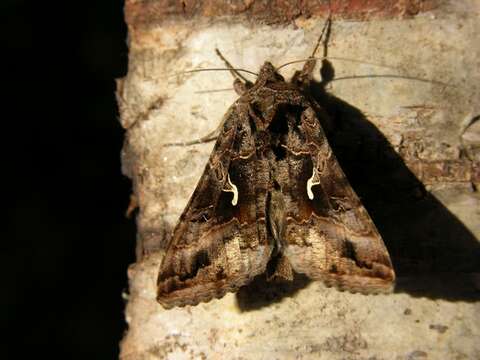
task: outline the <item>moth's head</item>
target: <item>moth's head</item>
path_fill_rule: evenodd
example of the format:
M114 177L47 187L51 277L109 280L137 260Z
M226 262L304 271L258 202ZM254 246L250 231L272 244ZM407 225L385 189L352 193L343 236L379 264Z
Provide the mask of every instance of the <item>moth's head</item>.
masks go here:
M279 81L284 81L284 78L277 72L275 68L270 62L266 61L262 66L259 73L258 80L265 81L274 81L272 82Z

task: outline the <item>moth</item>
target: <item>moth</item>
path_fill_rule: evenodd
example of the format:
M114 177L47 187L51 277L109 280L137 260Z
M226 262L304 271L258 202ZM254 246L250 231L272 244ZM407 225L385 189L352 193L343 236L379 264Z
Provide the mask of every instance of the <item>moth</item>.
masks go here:
M270 62L264 62L254 83L243 82L237 77L234 86L240 96L225 114L224 121L212 153L194 192L174 229L159 271L157 300L165 308L197 304L221 297L247 284L256 276L266 272L268 279L293 279L294 273L300 273L341 290L364 293L385 293L393 290L395 275L389 254L375 225L345 176L328 142L321 124L329 121L325 112L308 91L316 61L314 57L318 45L301 71L297 71L290 81L285 81Z

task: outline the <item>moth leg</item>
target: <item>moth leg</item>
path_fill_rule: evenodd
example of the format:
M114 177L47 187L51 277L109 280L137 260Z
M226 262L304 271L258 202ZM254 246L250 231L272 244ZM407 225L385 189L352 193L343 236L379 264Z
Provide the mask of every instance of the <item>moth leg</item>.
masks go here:
M327 57L328 53L328 43L330 38L331 32L331 25L332 23L331 12L330 12L319 37L312 53L309 58L314 58L322 43L323 51L322 57Z
M306 61L301 71L297 71L292 78L291 82L299 84L306 82L312 78L314 69L316 65L315 55L322 44L323 51L322 58L326 58L328 54L328 43L330 38L332 21L330 12L315 46L310 56L308 61ZM324 59L321 64L328 60Z
M233 68L231 64L225 59L218 49L215 50L217 54L225 63L228 68L229 68L232 75L235 78L234 83L234 90L240 95L247 91L253 84L245 78L237 71ZM167 143L162 146L188 146L198 144L207 143L216 140L222 129L225 123L226 117L225 116L216 129L208 134L198 139L192 140L187 142Z
M226 65L227 68L230 69L230 72L234 78L234 89L238 95L242 95L244 93L250 88L254 85L240 73L236 70L234 68L218 49L215 49L216 53L220 58Z
M224 124L225 119L224 119L215 130L200 138L193 140L184 142L168 143L162 145L166 147L173 146L188 146L205 143L208 143L217 139L220 132Z

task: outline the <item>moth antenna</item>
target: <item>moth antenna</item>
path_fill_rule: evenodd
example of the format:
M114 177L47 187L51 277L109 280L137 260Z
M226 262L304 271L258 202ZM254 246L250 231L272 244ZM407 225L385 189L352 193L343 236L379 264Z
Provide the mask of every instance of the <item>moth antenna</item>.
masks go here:
M292 64L305 62L313 60L333 60L346 61L364 64L381 67L393 69L397 69L396 67L390 66L384 64L368 62L367 61L351 59L350 58L338 57L310 57L310 58L291 61L283 64L280 66L276 68L276 71L284 67Z
M166 147L177 146L189 146L199 144L206 143L217 140L217 135L214 135L215 131L201 138L185 142L167 143L163 144L162 146Z
M329 0L329 13L317 42L308 60L304 64L302 70L295 73L291 80L292 83L302 83L305 85L307 81L311 80L313 76L313 72L316 65L316 59L315 55L319 48L321 43L323 46L323 54L322 58L323 60L322 69L324 68L325 60L328 54L328 44L330 37L331 31L332 17L331 4ZM322 78L325 76L322 72ZM286 65L282 65L282 67Z
M170 77L178 76L184 74L199 72L214 71L230 71L234 70L236 72L243 72L256 76L258 76L258 74L254 72L247 70L239 68L231 68L233 69L228 68L204 68L202 69L196 69L179 72L174 74L170 75Z
M242 81L246 84L251 82L247 79L237 71L223 55L217 47L215 50L216 53L220 58L226 65L229 70L230 68L230 71L232 75L235 79L244 80Z
M222 121L220 123L215 130L204 136L198 139L193 140L186 142L168 143L162 145L166 147L171 146L187 146L199 144L206 143L216 140L220 132L223 127L226 120L225 116Z
M439 85L449 87L457 87L457 86L439 81L435 80L427 79L411 76L391 74L382 74L378 75L374 74L368 74L366 75L358 75L346 76L332 79L330 82L344 80L356 79L379 78L387 78L402 79L411 80Z
M236 89L232 88L224 88L222 89L217 89L207 90L203 90L195 91L196 94L216 93L220 92L233 91Z

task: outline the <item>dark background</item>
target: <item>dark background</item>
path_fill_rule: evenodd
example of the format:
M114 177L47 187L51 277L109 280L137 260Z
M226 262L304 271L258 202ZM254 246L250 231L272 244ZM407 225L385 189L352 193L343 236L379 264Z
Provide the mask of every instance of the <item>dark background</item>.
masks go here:
M80 2L58 2L1 0L0 7L2 74L2 177L4 181L2 196L6 222L2 236L2 260L1 323L3 332L0 358L7 359L45 355L49 358L80 359L113 359L118 357L119 342L126 327L123 317L124 303L120 294L127 286L127 266L134 261L135 223L124 216L129 201L130 181L121 174L120 154L124 133L118 121L114 79L125 75L127 68L127 30L123 20L123 2L111 0Z

